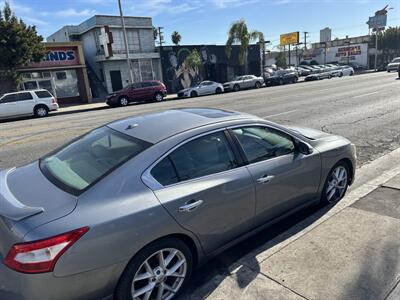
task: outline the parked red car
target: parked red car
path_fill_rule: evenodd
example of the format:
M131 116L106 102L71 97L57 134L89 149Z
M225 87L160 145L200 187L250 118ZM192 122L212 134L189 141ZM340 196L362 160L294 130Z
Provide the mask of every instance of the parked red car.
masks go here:
M158 81L146 81L134 83L130 85L119 91L114 92L108 95L106 99L106 103L111 107L120 106L127 106L131 102L161 102L167 94L167 91L165 86L162 82Z

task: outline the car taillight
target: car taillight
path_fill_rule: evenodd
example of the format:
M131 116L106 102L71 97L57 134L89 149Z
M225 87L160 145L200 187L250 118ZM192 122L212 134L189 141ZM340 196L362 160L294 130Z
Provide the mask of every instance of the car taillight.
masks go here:
M57 104L57 98L53 97L52 99L52 103L55 104Z
M4 264L15 271L25 273L37 273L52 272L57 261L64 252L70 247L89 230L89 227L84 227L79 229L45 239L36 241L18 244L13 245L6 257L4 261Z

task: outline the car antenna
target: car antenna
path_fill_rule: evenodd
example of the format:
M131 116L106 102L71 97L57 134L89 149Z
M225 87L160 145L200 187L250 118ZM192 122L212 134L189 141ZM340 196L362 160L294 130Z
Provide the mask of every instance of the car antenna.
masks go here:
M129 130L135 128L139 126L139 124L129 124L125 129L125 130Z

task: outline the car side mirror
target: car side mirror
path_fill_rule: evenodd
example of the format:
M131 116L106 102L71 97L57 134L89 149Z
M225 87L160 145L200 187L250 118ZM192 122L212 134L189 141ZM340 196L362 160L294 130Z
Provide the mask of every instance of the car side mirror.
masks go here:
M308 155L312 153L313 153L313 149L310 146L303 142L299 141L297 141L296 146L298 152L304 154L304 155Z

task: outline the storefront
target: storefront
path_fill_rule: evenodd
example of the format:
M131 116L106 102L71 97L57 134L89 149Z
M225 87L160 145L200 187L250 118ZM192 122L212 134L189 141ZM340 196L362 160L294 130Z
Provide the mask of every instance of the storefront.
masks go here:
M31 63L18 70L22 76L22 80L20 88L24 90L41 89L46 89L56 96L60 104L77 103L90 103L92 98L84 59L81 44L78 42L69 42L65 43L45 43L45 47L48 52L42 61L38 63Z

